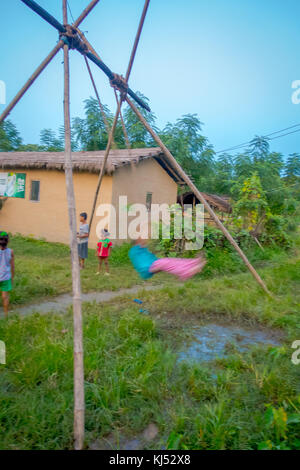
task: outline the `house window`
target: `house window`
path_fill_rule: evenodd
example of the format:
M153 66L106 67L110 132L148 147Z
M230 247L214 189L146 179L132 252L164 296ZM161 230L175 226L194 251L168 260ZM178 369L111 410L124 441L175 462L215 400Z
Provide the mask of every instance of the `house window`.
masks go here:
M152 200L152 193L148 192L146 196L146 207L148 212L152 211L151 210Z
M40 181L31 181L31 185L30 198L31 201L40 201Z

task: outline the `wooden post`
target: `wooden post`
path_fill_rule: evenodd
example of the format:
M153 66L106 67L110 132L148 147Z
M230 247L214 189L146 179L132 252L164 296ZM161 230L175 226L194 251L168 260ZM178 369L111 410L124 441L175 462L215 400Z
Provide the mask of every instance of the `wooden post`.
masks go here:
M75 449L80 451L83 447L84 439L84 413L85 409L84 402L84 376L83 353L82 313L81 308L81 288L80 273L78 255L76 212L75 198L73 182L71 143L70 108L70 93L69 70L69 46L64 43L64 114L65 136L65 172L68 206L69 220L72 274L73 294L73 312L74 334L74 433ZM63 4L64 24L67 24L67 0L63 0Z
M259 284L267 294L271 295L265 284L240 248L231 235L221 222L208 203L186 173L183 170L171 153L148 123L140 112L137 108L127 96L126 101L139 118L145 127L159 146L169 161L176 169L178 173L190 188L194 194L201 202L207 210L212 218L228 240L235 249L253 276Z

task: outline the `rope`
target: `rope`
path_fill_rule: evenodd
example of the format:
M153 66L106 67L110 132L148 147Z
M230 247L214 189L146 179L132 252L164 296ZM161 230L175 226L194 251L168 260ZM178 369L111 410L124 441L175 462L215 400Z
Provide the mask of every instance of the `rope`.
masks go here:
M127 150L130 151L131 149L131 148L127 131L125 125L121 109L120 110L120 117L122 125L123 132L126 144ZM119 101L116 90L114 88L114 92L116 100L117 106L119 106Z
M93 54L100 60L102 59L100 57L97 53L87 39L82 31L78 28L76 28L76 30L81 39L89 51Z
M85 54L88 50L88 48L85 42L81 40L81 39L77 33L78 29L76 27L66 24L65 27L66 31L62 33L59 34L60 39L64 40L64 43L67 38L68 44L70 49L76 49L83 54Z
M69 12L73 22L74 25L75 21L75 20L72 13L69 3L69 1L67 1L67 4Z
M99 192L104 174L109 153L111 148L112 142L118 119L121 109L123 102L127 97L128 83L127 83L130 75L134 60L137 48L140 38L150 0L145 0L145 3L141 18L135 40L130 59L125 78L119 75L115 74L113 79L111 81L111 85L114 89L118 88L120 92L120 100L117 100L117 109L112 127L110 131L107 146L105 152L104 158L100 173L96 190L90 219L89 230L91 230L93 220L98 197ZM85 38L85 44L87 47L87 41Z
M111 80L110 81L110 85L114 88L115 92L117 88L118 89L120 93L121 97L121 101L122 103L125 99L127 94L128 88L128 84L127 82L122 75L114 74L114 78Z
M87 59L85 55L84 54L84 58L90 77L95 93L100 109L101 114L103 119L107 134L109 134L110 130L109 124L107 120L105 112L101 101L99 95L91 70L90 66ZM114 138L112 144L113 145L115 146Z

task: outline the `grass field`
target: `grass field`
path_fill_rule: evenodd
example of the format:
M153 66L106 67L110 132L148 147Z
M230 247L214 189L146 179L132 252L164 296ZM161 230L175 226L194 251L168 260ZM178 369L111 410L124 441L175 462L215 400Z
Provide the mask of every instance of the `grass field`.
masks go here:
M70 253L69 248L65 245L57 243L48 243L44 241L31 238L26 238L15 236L11 239L10 247L14 249L16 264L16 273L14 287L11 296L11 300L12 306L30 303L53 297L67 292L71 292L72 288L72 284L70 268ZM96 275L98 268L98 262L95 254L95 250L90 249L88 258L85 269L81 271L82 289L83 292L110 290L114 291L121 288L128 288L138 284L142 285L142 281L129 264L128 255L128 250L130 246L125 244L121 247L115 248L112 253L111 260L111 274L109 277ZM156 284L159 282L154 277L151 283Z
M15 251L16 271L14 288L11 294L11 304L16 306L36 302L68 292L71 292L72 286L70 267L70 252L68 246L57 243L47 243L46 241L18 236L12 236L10 246ZM110 277L96 275L98 264L94 249L90 249L86 267L81 273L82 287L83 292L110 290L114 291L120 288L129 288L135 285L143 285L143 281L132 268L128 257L129 243L113 249L110 264ZM206 279L221 276L225 273L231 274L245 272L246 268L239 257L233 250L225 249L212 249L207 251L208 262L201 277ZM266 248L263 253L255 244L247 253L250 260L258 269L286 257L285 253L277 247ZM167 275L160 274L159 276L155 276L147 283L156 285L165 284L171 285L177 283L174 279Z
M117 442L123 435L128 439L139 438L148 423L155 423L159 431L153 441L143 444L143 448L194 449L300 449L300 367L291 362L292 342L300 338L300 278L299 237L292 251L283 252L276 249L259 254L251 253L263 277L274 294L274 298L269 298L262 292L248 273L243 273L238 261L233 270L234 257L225 275L214 277L214 263L210 261L205 275L180 286L170 284L155 292L142 291L139 295L150 312L148 316L142 315L130 296L124 297L106 305L84 304L85 383L86 403L86 446L90 447L96 441L107 439L113 433ZM13 315L8 321L0 320L0 339L5 341L7 352L7 365L0 365L0 449L72 449L73 391L72 364L72 316L70 311L64 315L34 315L23 319ZM278 332L282 344L277 347L252 347L249 351L241 353L232 348L227 356L208 363L177 362L177 353L189 336L191 325L212 320L222 319L233 324L271 327ZM27 286L35 287L34 279L40 276L39 288L27 295L26 300L65 291L69 288L68 267L68 250L62 246L17 239L13 243L21 267L26 267L18 279L28 276ZM124 278L116 278L113 285L123 287L127 272L127 283L137 283L125 257L122 265L121 250L112 261L112 269L123 272ZM83 285L86 290L98 288L94 278L95 262L92 258L93 268L88 268L83 275ZM27 285L16 284L16 290L21 302ZM52 290L46 293L42 287L45 279ZM33 271L29 266L34 251L35 255ZM63 268L55 270L58 258ZM158 274L156 282L163 282Z

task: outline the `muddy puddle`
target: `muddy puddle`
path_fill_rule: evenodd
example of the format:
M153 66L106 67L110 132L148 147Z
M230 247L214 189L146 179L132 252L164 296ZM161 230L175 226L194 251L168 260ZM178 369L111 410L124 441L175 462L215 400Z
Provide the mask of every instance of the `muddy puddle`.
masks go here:
M222 325L214 323L210 323L202 326L197 326L193 328L190 341L184 345L183 349L178 353L178 362L187 361L204 362L213 360L217 357L224 357L229 354L230 345L234 345L237 350L241 352L247 351L251 346L258 345L263 345L280 346L280 342L277 334L271 330L256 328L245 328L240 326L228 325Z
M159 431L158 427L154 423L150 423L144 430L140 435L130 438L123 435L119 436L119 435L112 433L101 439L93 442L89 445L89 450L141 450L148 446L158 437Z

